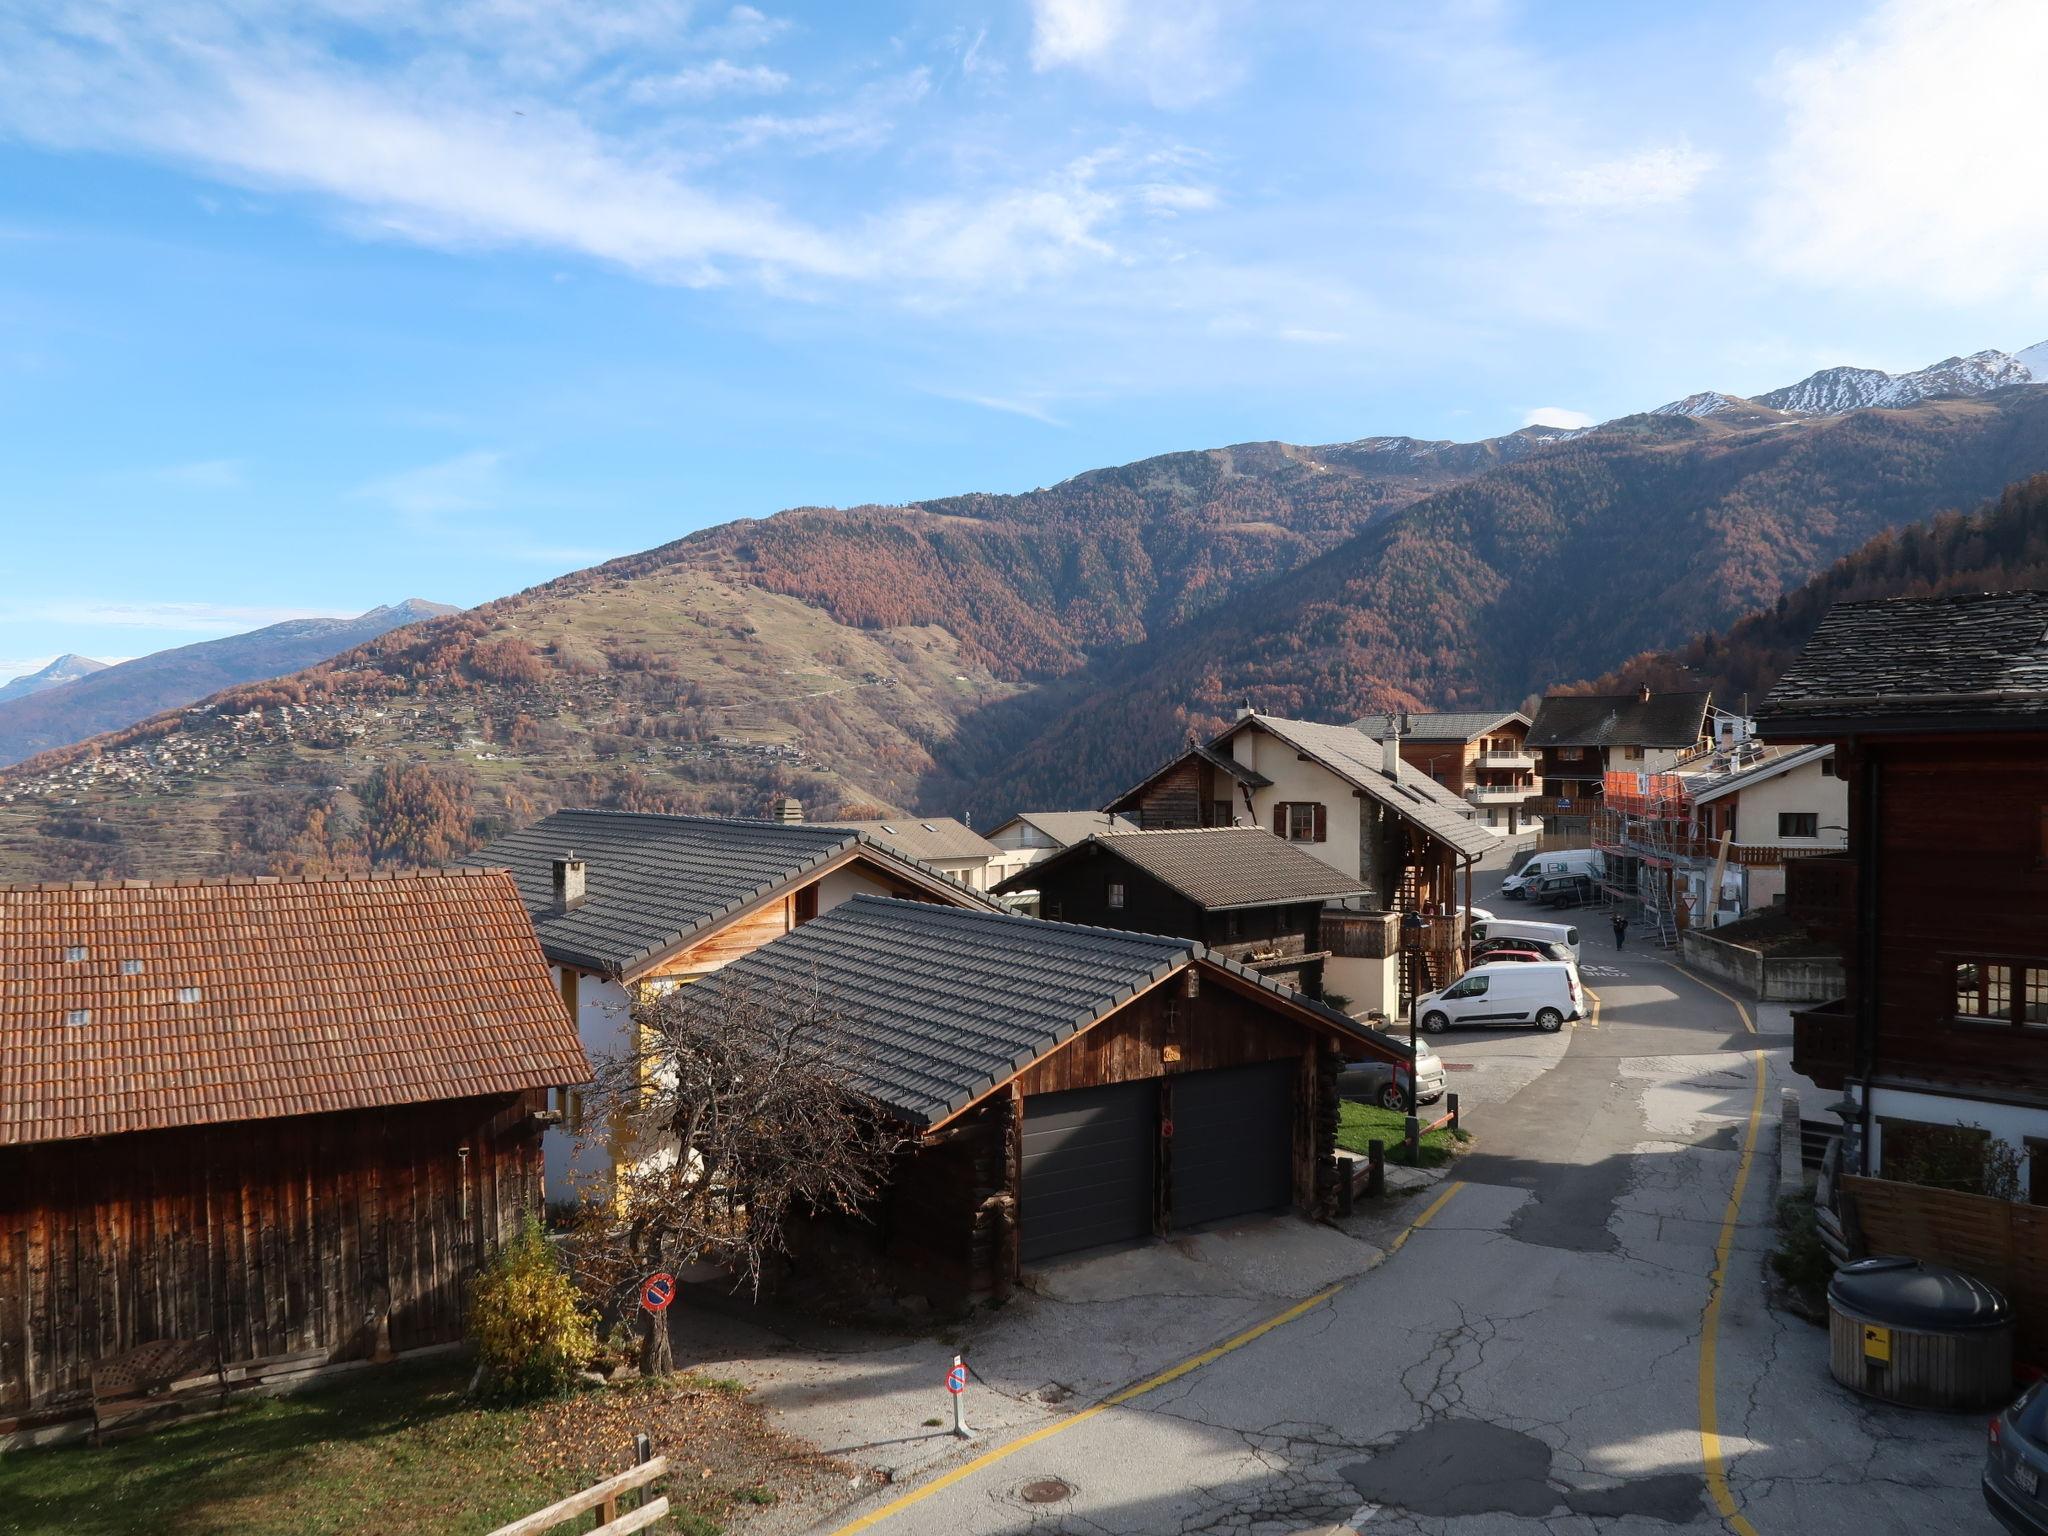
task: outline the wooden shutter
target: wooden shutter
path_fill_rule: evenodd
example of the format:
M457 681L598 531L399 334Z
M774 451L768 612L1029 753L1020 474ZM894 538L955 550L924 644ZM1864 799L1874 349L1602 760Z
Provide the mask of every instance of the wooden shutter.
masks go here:
M794 896L794 922L799 925L818 917L818 890L815 882L798 889Z
M1326 841L1327 836L1326 813L1326 807L1324 803L1316 802L1313 808L1313 840L1320 843Z
M1274 805L1273 816L1273 831L1275 835L1286 838L1288 830L1288 815L1291 803L1285 802L1279 802Z

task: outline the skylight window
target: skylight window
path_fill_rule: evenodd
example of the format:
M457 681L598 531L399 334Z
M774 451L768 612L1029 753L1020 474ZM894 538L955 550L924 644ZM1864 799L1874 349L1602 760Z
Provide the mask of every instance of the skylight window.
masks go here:
M66 948L64 955L65 963L77 963L82 962L87 958L88 950L83 946L74 946Z
M80 1027L89 1025L91 1018L91 1011L87 1009L75 1009L67 1012L64 1023L68 1027Z
M181 987L177 993L177 1001L182 1004L189 1004L198 1003L202 997L202 990L197 987Z

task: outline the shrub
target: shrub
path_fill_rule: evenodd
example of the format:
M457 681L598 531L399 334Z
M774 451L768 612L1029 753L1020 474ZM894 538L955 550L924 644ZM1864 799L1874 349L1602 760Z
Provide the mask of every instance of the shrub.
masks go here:
M562 1267L540 1223L529 1216L518 1233L489 1260L471 1285L470 1331L479 1353L479 1391L488 1401L528 1400L559 1393L568 1387L597 1346L592 1320L581 1307L575 1286Z

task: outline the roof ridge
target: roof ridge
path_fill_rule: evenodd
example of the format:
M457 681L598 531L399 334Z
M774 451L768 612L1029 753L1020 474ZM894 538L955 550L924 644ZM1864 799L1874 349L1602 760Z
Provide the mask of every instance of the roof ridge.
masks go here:
M0 894L56 891L168 890L257 886L332 886L436 877L488 877L506 873L503 865L451 865L447 866L411 866L329 874L188 876L156 879L128 877L99 880L82 879L0 884Z
M978 922L991 918L1029 925L1038 930L1053 929L1092 934L1105 934L1142 941L1148 944L1197 953L1206 953L1206 947L1200 941L1179 936L1152 934L1097 925L1033 917L1004 908L976 908L949 906L863 892L849 898L839 906L886 906L897 909L915 909L922 915L936 915Z

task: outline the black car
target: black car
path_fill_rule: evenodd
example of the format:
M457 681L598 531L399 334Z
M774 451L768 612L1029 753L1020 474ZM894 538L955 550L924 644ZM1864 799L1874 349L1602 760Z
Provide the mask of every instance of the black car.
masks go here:
M1585 875L1561 875L1544 878L1529 890L1528 898L1532 903L1555 909L1586 906L1594 899L1594 882Z
M2048 1536L2048 1503L2042 1496L2044 1481L2048 1481L2048 1382L2038 1382L1991 1421L1982 1479L1983 1499L1991 1512L2014 1536Z

